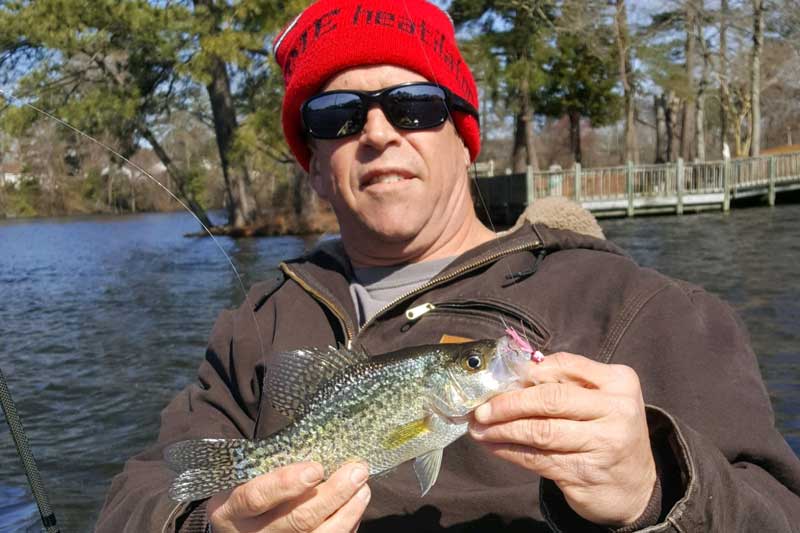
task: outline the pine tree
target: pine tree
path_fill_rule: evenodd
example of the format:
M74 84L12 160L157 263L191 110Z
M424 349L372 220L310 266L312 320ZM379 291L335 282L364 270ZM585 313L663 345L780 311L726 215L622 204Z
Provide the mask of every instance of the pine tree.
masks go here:
M582 163L581 138L581 118L588 118L594 126L603 126L618 120L621 100L615 90L617 85L616 60L612 43L587 42L585 36L574 33L560 33L557 37L550 57L543 67L547 77L545 82L537 92L535 100L537 108L544 114L555 117L568 116L570 125L570 146L576 162Z

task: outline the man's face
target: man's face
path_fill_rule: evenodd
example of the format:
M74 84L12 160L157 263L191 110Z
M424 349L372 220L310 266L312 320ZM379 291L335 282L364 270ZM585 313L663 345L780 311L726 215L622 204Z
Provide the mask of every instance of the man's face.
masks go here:
M435 128L424 130L395 130L378 105L369 109L363 132L340 139L328 140L312 139L311 176L313 186L319 195L330 201L337 216L346 245L387 246L403 248L403 255L432 244L450 232L447 228L464 223L463 217L473 214L466 171L470 161L469 153L450 120ZM332 77L321 91L340 90L356 90L373 91L407 82L428 81L413 71L390 65L351 68Z

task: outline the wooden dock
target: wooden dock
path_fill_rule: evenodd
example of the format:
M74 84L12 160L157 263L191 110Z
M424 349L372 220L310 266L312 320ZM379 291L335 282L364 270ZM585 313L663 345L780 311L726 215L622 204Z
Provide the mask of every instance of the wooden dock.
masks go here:
M634 165L630 163L625 166L583 169L578 163L571 169L544 171L486 177L478 177L475 181L487 209L481 205L481 198L476 198L479 212L487 210L496 222L512 224L525 207L538 198L553 196L563 196L578 202L598 216L633 216L643 214L670 213L682 214L688 211L717 210L729 211L732 200L762 196L769 205L774 205L776 195L782 192L800 189L800 152L768 156L718 161L686 163L680 159L674 163L655 165Z

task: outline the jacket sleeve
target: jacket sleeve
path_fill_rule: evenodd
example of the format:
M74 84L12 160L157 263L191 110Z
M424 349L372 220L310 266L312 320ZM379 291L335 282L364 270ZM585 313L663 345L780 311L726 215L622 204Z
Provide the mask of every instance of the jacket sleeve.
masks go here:
M645 401L648 405L648 421L653 449L660 472L662 509L646 530L670 532L708 531L742 532L759 531L781 532L800 531L800 461L774 426L774 414L745 330L730 308L717 298L696 287L678 282L672 282L652 294L636 313L631 314L613 354L613 362L632 366L639 374ZM569 509L555 484L545 481L542 487L542 509L555 531L582 531L597 530Z
M252 438L260 398L263 364L260 355L263 350L261 339L271 339L271 332L266 330L271 322L269 305L257 313L260 330L253 327L255 316L252 310L256 292L255 287L238 311L224 311L217 320L211 334L205 358L198 371L197 381L180 392L162 412L157 442L127 462L122 473L114 477L96 526L99 533L199 531L205 531L204 501L187 504L172 502L167 493L175 474L163 460L164 447L172 443L193 438Z

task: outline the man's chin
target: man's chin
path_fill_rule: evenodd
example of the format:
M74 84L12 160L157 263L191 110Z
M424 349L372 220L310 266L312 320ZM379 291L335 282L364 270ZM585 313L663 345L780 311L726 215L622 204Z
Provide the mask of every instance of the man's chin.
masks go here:
M407 219L402 221L382 220L361 221L348 231L342 227L342 236L346 239L362 242L370 241L374 243L396 246L410 245L414 240L418 238L423 228L423 224L417 225L413 224Z
M391 226L380 225L367 228L373 239L389 244L400 245L410 243L419 235L419 231L415 228L404 228L396 226Z

